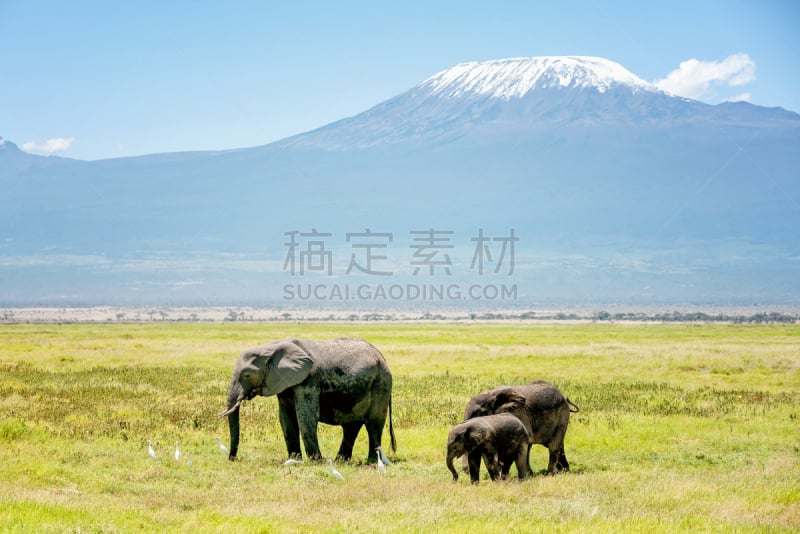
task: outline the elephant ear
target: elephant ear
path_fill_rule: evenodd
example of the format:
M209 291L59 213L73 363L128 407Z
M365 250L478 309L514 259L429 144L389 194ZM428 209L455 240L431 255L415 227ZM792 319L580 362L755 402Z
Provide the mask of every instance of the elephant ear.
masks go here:
M304 381L308 376L313 365L313 361L309 354L292 341L286 340L278 343L272 355L267 362L266 376L264 380L262 395L266 396L275 395Z
M469 401L465 410L464 421L481 416L490 415L494 413L493 409L494 399L488 389L475 395Z
M512 388L506 388L498 391L494 400L494 413L518 413L525 409L525 398L519 394Z
M477 426L472 426L467 429L464 435L464 447L467 453L470 453L483 444L487 439L487 434L486 429L482 426L475 425Z

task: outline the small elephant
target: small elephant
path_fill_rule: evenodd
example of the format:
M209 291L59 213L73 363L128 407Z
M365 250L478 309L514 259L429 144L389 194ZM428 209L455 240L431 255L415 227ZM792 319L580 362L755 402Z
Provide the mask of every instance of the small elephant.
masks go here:
M464 417L465 421L477 417L500 413L510 413L516 416L524 425L531 437L531 444L541 444L549 449L548 473L553 474L569 470L569 464L564 452L564 440L569 421L570 413L578 412L579 408L562 394L557 388L545 381L537 380L525 385L513 386L500 386L473 396L467 404Z
M227 396L227 408L219 417L228 417L230 436L229 460L235 460L239 443L239 411L241 402L259 395L266 396L277 395L279 407L279 418L289 457L301 457L300 435L307 455L310 459L322 459L318 443L317 428L319 422L343 427L343 437L337 456L344 460L350 460L356 438L362 426L366 426L368 437L368 462L377 462L376 448L380 447L385 423L388 414L392 450L397 447L391 419L392 376L383 355L367 341L355 339L340 338L332 341L308 341L288 339L250 348L241 353L236 363Z
M504 479L508 474L511 464L515 462L519 478L523 479L529 474L528 461L528 451L530 440L530 435L521 421L511 414L504 413L473 418L455 426L448 435L446 464L453 476L454 483L458 480L458 473L453 464L453 460L460 456L467 455L470 476L472 484L478 484L481 458L483 458L491 480Z

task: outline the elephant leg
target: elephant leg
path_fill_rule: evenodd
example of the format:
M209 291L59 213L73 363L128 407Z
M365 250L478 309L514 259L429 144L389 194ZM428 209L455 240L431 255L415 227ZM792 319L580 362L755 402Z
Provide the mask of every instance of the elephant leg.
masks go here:
M513 455L508 455L504 454L499 458L500 476L500 480L505 480L510 472L510 468L512 464L517 458Z
M337 457L345 461L351 460L353 447L359 432L364 423L360 422L355 422L342 425L343 431L343 436Z
M491 480L494 481L502 478L500 462L499 462L497 454L484 453L483 458L485 463Z
M560 471L569 471L570 467L565 454L564 449L563 442L559 450L559 457L557 461L556 468Z
M569 464L566 458L563 447L563 442L557 446L552 444L548 447L549 451L549 457L548 474L555 474L562 471L569 471Z
M369 419L365 424L368 435L368 440L369 444L367 462L370 463L377 463L377 457L376 448L382 445L382 435L385 423L385 418L380 419Z
M472 484L478 484L479 482L480 465L482 457L482 454L480 450L477 449L467 454L468 464L470 477Z
M525 450L525 458L526 456L525 462L527 469L527 473L532 473L532 469L530 465L530 452L533 444L530 443L526 445L528 446L523 447Z
M555 474L557 471L557 463L559 456L559 452L557 448L548 447L549 451L549 461L547 470L549 474Z
M499 475L500 480L504 480L508 477L509 469L510 465L504 462L500 462L500 466Z
M299 427L294 405L292 402L279 396L279 418L287 450L289 457L293 457L302 458L302 453L300 443L300 436Z
M306 453L309 459L314 460L321 460L322 456L319 449L317 433L317 425L307 421L302 432L302 438Z
M530 475L531 471L528 462L528 456L529 446L524 445L519 447L517 456L515 460L514 459L518 473L519 480L522 480Z
M566 427L558 429L547 446L549 450L549 460L548 471L550 474L554 474L560 471L569 471L569 466L564 451L563 444L566 431Z
M317 430L319 419L319 392L311 388L295 388L295 402L297 418L306 454L310 460L321 460L322 456L319 448Z

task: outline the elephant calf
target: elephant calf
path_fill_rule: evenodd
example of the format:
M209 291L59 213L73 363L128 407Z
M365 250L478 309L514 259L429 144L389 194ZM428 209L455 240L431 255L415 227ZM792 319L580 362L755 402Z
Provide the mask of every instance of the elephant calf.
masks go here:
M483 458L491 480L503 479L507 476L512 463L516 464L519 478L523 479L529 474L528 461L528 451L530 435L521 421L513 415L505 413L474 418L453 427L448 436L446 464L453 476L454 483L458 480L458 473L453 464L454 458L467 455L470 476L472 484L478 484L481 458Z
M524 385L512 386L501 386L477 394L471 398L467 405L464 417L465 421L477 417L501 413L510 413L520 419L531 436L530 444L541 444L549 449L548 473L554 474L560 471L569 471L569 465L564 450L564 440L569 423L570 413L578 412L578 407L567 398L554 386L545 381L537 380Z

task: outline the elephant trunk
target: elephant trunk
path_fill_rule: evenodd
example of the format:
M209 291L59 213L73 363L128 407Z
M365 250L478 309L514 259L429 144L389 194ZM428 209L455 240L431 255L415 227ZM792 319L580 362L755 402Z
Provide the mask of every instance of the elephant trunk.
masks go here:
M241 402L244 396L241 385L236 380L233 380L229 389L227 401L227 410L220 416L227 416L229 425L230 437L229 460L235 460L238 450L240 435L239 415Z
M235 460L237 454L239 442L239 435L240 431L239 426L239 408L238 406L228 415L228 419L230 435L229 460L231 461Z
M449 447L446 462L449 470L453 476L453 482L457 482L459 477L457 470L454 468L453 461L455 457L456 459L456 454Z

